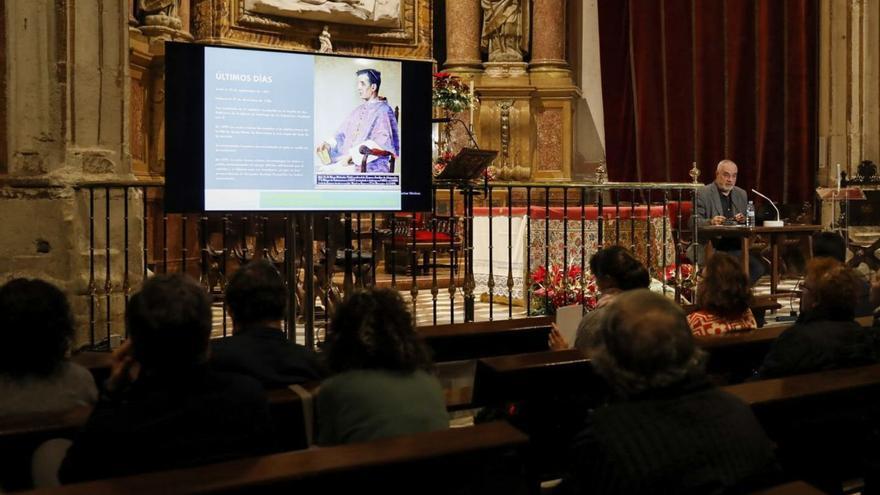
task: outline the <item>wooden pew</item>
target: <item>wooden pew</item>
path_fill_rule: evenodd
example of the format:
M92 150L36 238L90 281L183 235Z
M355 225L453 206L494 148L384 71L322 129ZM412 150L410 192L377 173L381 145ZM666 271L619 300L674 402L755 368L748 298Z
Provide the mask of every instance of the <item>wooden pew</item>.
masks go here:
M823 495L827 492L822 491L803 481L795 481L752 493L752 495Z
M829 492L839 491L840 483L847 479L876 475L876 460L867 463L866 459L875 459L880 443L880 435L874 433L880 417L880 364L836 370L752 382L722 387L725 391L738 397L750 405L767 433L778 446L779 456L785 470L789 473L814 484Z
M742 382L751 376L754 370L759 368L776 338L791 326L791 324L767 326L759 329L716 336L701 336L695 337L695 343L709 354L707 365L707 373L714 378L717 383L725 384Z
M32 452L42 443L53 438L64 438L73 439L78 431L85 425L91 411L91 407L83 407L60 413L33 415L0 419L0 451L7 460L0 464L0 484L9 488L27 488L30 484L30 461ZM311 443L311 434L313 419L309 412L310 405L307 398L305 404L301 395L288 388L266 391L275 430L276 448L280 451L289 451L307 448ZM317 384L310 384L299 391L306 396L316 388Z
M548 351L478 359L475 376L473 405L488 406L485 411L505 417L529 435L530 441L527 457L528 464L542 481L562 476L561 468L566 465L567 447L571 439L582 427L588 409L604 402L607 395L607 389L603 380L596 375L588 360L577 348L560 351Z
M60 413L48 413L14 417L0 418L0 451L3 462L0 462L0 485L9 491L28 488L31 484L31 458L33 451L45 441L55 438L72 438L86 422L92 407L84 406Z
M488 493L525 494L528 489L518 451L528 441L526 436L505 422L493 422L472 427L418 434L363 443L283 453L193 468L152 473L77 484L25 493L69 495L87 495L181 493L219 494L232 493L356 493L384 493L388 494L433 493Z
M455 361L488 357L548 350L548 340L552 317L546 316L505 320L497 320L489 322L477 322L417 327L417 332L431 350L435 362Z

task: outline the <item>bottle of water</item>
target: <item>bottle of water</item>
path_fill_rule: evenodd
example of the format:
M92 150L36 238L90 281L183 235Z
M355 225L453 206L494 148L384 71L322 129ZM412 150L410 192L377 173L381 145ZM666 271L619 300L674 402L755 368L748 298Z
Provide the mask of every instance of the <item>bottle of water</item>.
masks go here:
M754 206L753 201L749 201L747 206L746 215L746 226L750 228L755 226L755 210Z

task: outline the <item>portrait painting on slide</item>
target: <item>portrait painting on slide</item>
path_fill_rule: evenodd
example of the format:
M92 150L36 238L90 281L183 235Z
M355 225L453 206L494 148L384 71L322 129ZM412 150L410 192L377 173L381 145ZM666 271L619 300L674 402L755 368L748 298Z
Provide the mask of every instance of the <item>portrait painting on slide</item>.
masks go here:
M401 147L400 120L403 116L401 106L401 63L392 61L327 57L315 58L315 129L314 168L317 186L329 187L350 185L383 187L399 185L401 171L404 164Z
M401 0L245 0L244 6L247 11L275 16L344 24L388 28L396 28L401 26Z

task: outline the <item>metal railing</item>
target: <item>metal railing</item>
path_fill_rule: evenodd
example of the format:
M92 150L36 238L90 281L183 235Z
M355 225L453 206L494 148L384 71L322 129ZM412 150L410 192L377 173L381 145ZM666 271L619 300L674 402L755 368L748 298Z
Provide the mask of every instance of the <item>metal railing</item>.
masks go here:
M532 276L539 268L571 270L575 277L563 277L562 290L589 291L589 256L606 245L622 245L633 251L664 285L666 266L675 265L676 280L681 280L679 268L686 244L695 240L691 217L696 186L687 183L609 184L492 182L484 188L434 184L433 210L424 214L371 212L311 215L288 212L222 213L166 213L163 207L164 187L159 183L86 184L77 188L88 209L88 346L96 348L125 333L122 317L128 298L151 273L184 272L199 280L215 299L215 336L227 336L231 330L222 300L226 281L239 266L255 258L269 259L286 278L290 295L286 329L288 336L313 346L333 309L345 294L357 287L382 286L399 289L408 301L418 325L523 317L550 305L549 295L545 290L542 301L535 297ZM680 299L678 287L669 286L670 292Z

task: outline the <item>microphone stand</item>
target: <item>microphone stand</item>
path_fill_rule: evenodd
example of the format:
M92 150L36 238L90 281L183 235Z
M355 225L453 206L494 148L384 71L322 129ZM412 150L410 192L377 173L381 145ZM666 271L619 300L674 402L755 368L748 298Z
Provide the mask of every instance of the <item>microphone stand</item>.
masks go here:
M777 220L765 220L763 223L764 226L771 227L780 227L784 226L784 222L780 218L780 213L778 209L774 203L770 198L759 192L754 189L751 189L752 192L767 200L775 210L777 214Z

